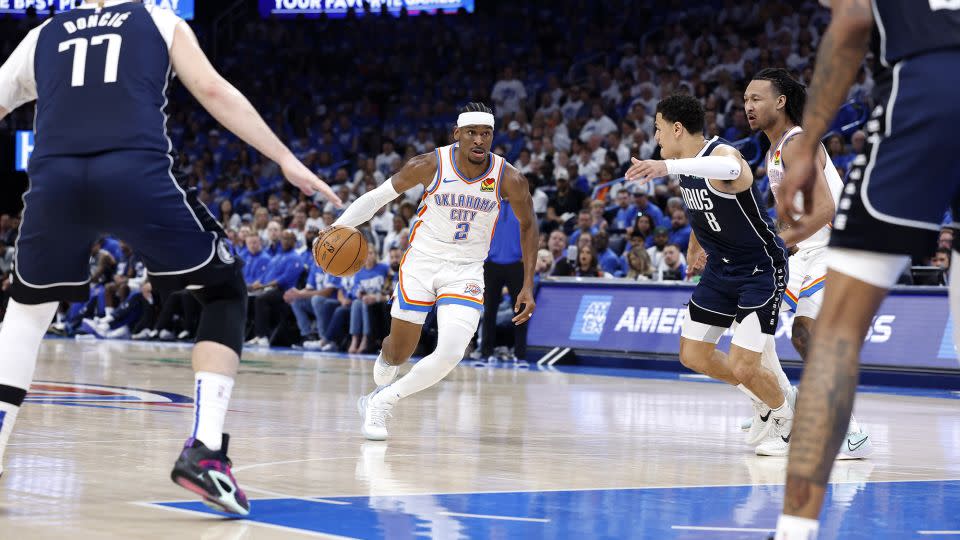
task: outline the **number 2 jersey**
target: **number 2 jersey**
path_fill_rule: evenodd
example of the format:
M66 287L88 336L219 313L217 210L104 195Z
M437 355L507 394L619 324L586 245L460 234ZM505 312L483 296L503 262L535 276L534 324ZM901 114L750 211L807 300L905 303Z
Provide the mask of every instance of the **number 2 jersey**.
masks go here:
M89 4L53 16L28 34L0 70L0 106L10 110L29 101L37 100L35 125L36 137L32 159L47 156L80 156L118 150L154 150L165 153L172 151L166 131L166 92L172 71L169 51L173 41L175 27L182 20L170 11L125 0L106 1L103 10Z
M478 263L486 260L499 213L501 197L500 186L504 169L507 165L501 156L488 151L489 163L485 173L471 179L459 169L456 156L458 144L437 148L437 173L425 192L417 212L418 219L411 228L410 249L441 259L457 263Z
M714 188L710 181L699 177L680 175L680 187L690 221L691 227L697 239L708 255L710 262L716 264L751 265L769 262L775 268L786 264L786 252L782 241L777 234L773 221L767 213L759 191L755 183L748 189L736 194L724 193ZM716 136L707 142L697 157L708 156L720 145L732 146L726 141Z

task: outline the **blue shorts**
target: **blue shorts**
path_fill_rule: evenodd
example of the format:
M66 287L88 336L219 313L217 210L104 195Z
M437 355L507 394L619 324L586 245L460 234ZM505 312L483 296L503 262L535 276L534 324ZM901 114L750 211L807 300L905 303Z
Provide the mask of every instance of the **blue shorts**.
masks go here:
M834 222L830 246L877 252L927 257L934 249L945 211L953 205L955 222L958 218L956 203L960 194L960 169L957 165L956 130L960 122L960 108L955 106L956 90L960 85L960 50L942 50L898 61L887 80L879 80L874 96L877 103L866 126L868 140L864 156L860 156L852 163Z
M142 258L154 287L163 290L176 290L192 285L216 285L233 279L240 264L230 252L222 229L193 191L183 190L171 172L171 160L168 155L149 151L119 151L89 156L51 156L32 159L29 165L30 188L24 196L24 211L16 247L15 273L10 297L23 304L36 304L53 301L83 301L89 296L89 259L92 245L100 236L109 234L127 242Z
M711 326L729 328L734 321L740 322L751 313L757 313L763 333L774 335L779 317L780 306L787 283L788 270L786 265L773 266L769 260L753 263L724 264L711 257L708 261L701 278L692 295L689 306L691 320Z

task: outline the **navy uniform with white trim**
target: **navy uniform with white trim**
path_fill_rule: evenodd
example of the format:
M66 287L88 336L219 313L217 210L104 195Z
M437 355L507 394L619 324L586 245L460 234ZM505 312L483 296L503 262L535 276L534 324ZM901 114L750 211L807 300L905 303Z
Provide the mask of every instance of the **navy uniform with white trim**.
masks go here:
M172 146L166 132L166 90L171 78L170 48L179 18L170 11L132 2L108 2L101 10L90 4L56 15L31 32L4 65L3 80L16 80L14 95L0 95L0 105L9 110L37 98L36 143L29 165L30 188L24 197L24 215L16 248L16 261L12 297L23 304L37 304L57 300L86 300L89 272L87 263L90 244L101 234L110 233L129 242L142 257L155 287L172 290L190 286L215 285L232 279L239 265L225 244L223 231L193 191L183 190L173 173Z
M748 189L735 194L722 192L714 188L708 179L680 174L680 187L693 232L708 256L701 279L694 291L689 307L691 320L715 327L729 328L734 321L741 322L749 313L757 312L762 332L771 335L775 332L781 302L787 279L787 253L771 219L763 208L761 195L755 183ZM720 145L731 146L729 142L716 137L708 141L697 157L708 156Z
M957 171L956 130L960 122L960 108L955 106L956 90L960 85L960 4L950 0L873 0L874 28L873 50L884 68L875 75L874 101L876 105L866 126L868 141L864 154L853 162L834 222L831 246L894 254L928 256L933 249L945 210L952 201L956 222L960 192L960 175Z

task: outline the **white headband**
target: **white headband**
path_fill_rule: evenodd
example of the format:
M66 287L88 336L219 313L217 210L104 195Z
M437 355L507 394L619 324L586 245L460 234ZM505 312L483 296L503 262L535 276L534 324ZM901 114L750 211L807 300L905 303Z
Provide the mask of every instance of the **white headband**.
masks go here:
M471 125L484 125L494 128L494 117L492 114L483 112L463 112L458 117L457 127L460 128Z

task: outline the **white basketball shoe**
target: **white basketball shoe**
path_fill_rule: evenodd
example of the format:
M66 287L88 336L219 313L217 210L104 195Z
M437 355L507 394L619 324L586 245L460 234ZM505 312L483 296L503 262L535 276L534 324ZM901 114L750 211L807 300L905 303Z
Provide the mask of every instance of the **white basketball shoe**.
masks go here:
M362 429L362 433L366 439L374 441L382 441L387 439L388 433L386 426L386 419L391 416L391 411L394 404L384 399L376 399L382 388L378 388L369 394L361 397L358 401L358 410L363 420Z

